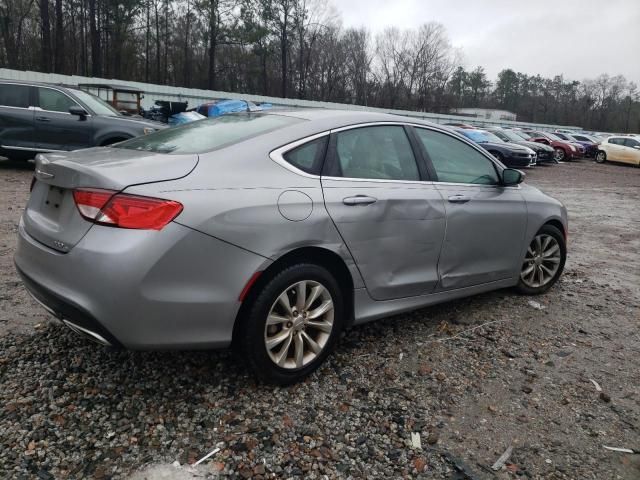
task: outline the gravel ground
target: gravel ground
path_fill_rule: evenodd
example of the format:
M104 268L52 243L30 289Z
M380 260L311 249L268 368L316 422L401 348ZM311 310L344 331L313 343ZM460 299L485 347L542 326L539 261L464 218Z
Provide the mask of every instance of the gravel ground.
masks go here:
M420 478L475 479L541 478L558 479L640 479L640 456L608 451L602 445L640 449L640 213L640 169L586 161L533 169L526 179L566 203L570 216L569 257L563 279L546 295L532 299L503 290L401 315L349 330L326 365L306 382L286 389L257 385L227 352L146 353L117 351L89 344L49 318L24 292L12 267L17 220L26 199L32 171L20 165L0 161L0 478L191 478L186 466L217 447L221 450L197 468L195 475L266 478ZM513 452L500 472L489 468L510 445ZM420 436L421 449L411 444L412 433Z

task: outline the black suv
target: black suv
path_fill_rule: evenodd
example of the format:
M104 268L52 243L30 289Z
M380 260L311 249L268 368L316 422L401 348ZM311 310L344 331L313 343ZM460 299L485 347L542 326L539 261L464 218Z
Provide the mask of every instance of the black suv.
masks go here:
M103 146L152 132L167 127L157 122L122 115L104 101L77 88L45 84L0 80L0 156L5 156L11 159L31 159L37 152L67 151L96 146Z

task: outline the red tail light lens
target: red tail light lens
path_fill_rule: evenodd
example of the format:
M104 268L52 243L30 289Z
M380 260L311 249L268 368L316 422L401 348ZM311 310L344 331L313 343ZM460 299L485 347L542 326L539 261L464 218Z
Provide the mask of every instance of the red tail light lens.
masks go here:
M170 222L182 211L183 207L180 203L170 200L119 193L110 190L92 189L78 189L73 192L75 202L81 215L86 219L94 223L122 228L160 230Z

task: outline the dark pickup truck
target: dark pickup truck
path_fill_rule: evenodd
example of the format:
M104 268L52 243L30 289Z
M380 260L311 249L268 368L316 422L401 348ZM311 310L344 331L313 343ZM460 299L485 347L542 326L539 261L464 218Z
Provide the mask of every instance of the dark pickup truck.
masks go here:
M40 83L31 83L6 80L0 80L0 155L13 159L30 159L40 152L67 151L90 147L107 145L152 132L167 127L157 122L122 115L107 103L88 93L76 88Z

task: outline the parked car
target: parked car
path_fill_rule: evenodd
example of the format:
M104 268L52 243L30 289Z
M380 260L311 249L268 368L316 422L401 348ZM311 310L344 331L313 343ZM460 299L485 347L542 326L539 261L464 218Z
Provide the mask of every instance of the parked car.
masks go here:
M561 161L582 158L585 153L580 151L585 148L572 142L568 142L548 132L528 131L521 131L515 131L518 135L527 140L551 146L554 150L554 159L559 162Z
M474 143L446 128L416 119L386 114L315 109L305 110L232 114L185 124L114 145L80 152L41 154L36 161L36 181L19 226L15 264L28 290L54 315L71 328L99 342L133 349L220 348L233 344L253 372L262 380L285 385L303 379L325 360L345 327L420 307L499 288L514 287L526 295L545 292L560 278L566 258L567 212L561 203L522 182L525 174L507 167Z
M511 167L518 167L518 168L535 166L536 162L536 155L535 151L527 147L506 143L494 134L484 130L458 129L456 131L478 144L506 166Z
M598 145L598 151L595 158L596 162L601 163L608 161L627 163L638 166L640 166L640 138L625 136L612 136Z
M165 127L158 123L121 115L110 105L96 97L77 88L46 84L9 81L0 80L0 155L15 159L30 159L38 152L67 151L90 147L107 145L156 131Z
M590 158L595 157L597 150L597 145L599 142L592 139L587 139L585 136L572 133L555 132L554 134L562 139L573 143L577 143L581 145L585 150L585 156ZM580 135L581 139L576 138Z
M222 99L204 103L198 106L195 110L198 113L206 117L215 117L230 113L247 112L260 111L272 108L272 104L266 103L258 105L250 101L230 99Z
M520 145L532 149L536 154L536 164L551 163L557 163L554 159L554 149L551 147L542 143L538 143L525 140L520 136L511 130L498 127L488 127L486 130L492 133L505 142Z

